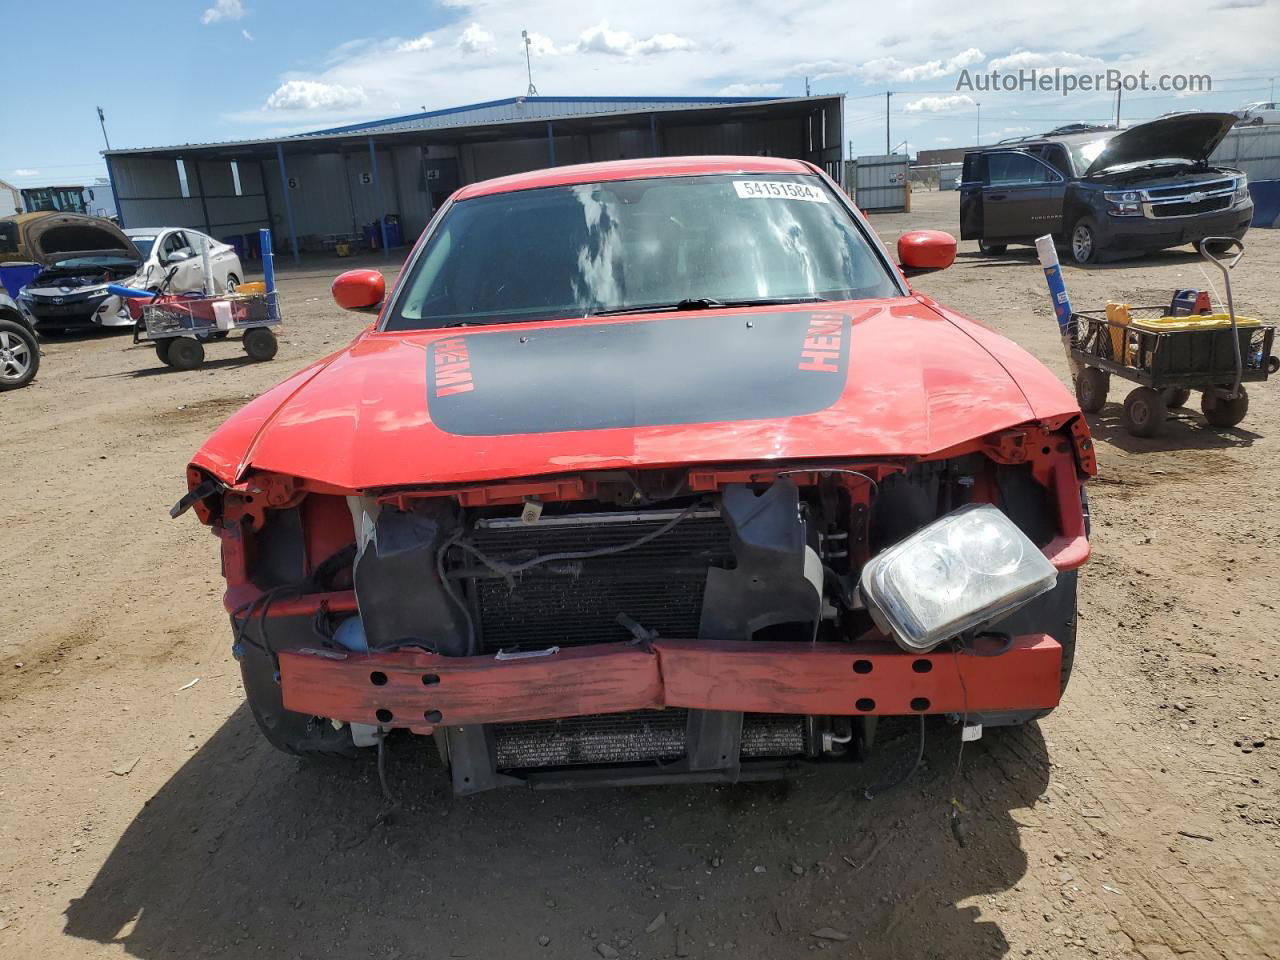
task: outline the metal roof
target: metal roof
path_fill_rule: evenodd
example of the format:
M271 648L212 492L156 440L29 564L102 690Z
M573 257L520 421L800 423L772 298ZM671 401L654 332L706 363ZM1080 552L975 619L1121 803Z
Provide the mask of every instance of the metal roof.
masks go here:
M839 100L842 94L805 97L516 97L296 134L253 139L135 148L119 148L101 152L106 156L149 155L178 156L198 151L218 154L274 152L276 145L321 146L381 135L393 140L423 134L438 140L452 132L468 131L468 137L484 132L498 134L502 128L539 127L546 122L589 123L594 118L637 118L658 113L739 113L745 110L794 110L823 101Z
M312 131L298 136L317 136L358 132L366 133L461 126L519 120L550 120L583 116L629 112L648 112L766 101L780 99L771 97L583 97L514 97Z

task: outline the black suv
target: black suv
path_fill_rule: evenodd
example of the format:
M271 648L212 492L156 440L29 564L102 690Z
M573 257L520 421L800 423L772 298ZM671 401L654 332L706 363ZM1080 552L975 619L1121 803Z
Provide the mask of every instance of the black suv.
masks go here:
M1154 251L1186 243L1197 244L1204 236L1243 237L1254 215L1245 175L1238 170L1208 165L1208 158L1238 118L1227 113L1180 113L1123 129L1079 125L975 150L965 155L961 186L961 239L977 239L982 252L1000 254L1011 243L1033 243L1036 237L1051 234L1081 264Z

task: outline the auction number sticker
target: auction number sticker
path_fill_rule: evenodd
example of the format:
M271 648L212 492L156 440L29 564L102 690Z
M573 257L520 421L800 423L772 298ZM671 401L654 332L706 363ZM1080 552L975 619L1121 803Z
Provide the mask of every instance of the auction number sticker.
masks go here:
M745 199L757 198L774 199L788 199L824 203L829 203L826 193L819 187L801 183L779 181L746 180L748 181L733 181L738 197Z

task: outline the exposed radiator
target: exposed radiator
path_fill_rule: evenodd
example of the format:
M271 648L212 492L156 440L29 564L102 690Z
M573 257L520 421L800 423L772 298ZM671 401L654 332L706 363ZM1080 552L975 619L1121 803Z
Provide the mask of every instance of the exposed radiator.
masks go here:
M519 647L526 649L629 640L631 635L616 622L619 612L666 637L697 637L707 566L733 566L728 528L715 510L694 512L664 534L640 546L615 555L532 568L516 578L514 590L501 578L474 577L468 584L482 652ZM545 517L535 524L524 524L517 518L484 519L478 522L469 539L487 556L512 563L549 553L580 552L626 544L667 524L679 511L598 513ZM454 549L451 566L476 568L476 561Z
M685 752L688 711L679 709L637 711L498 725L493 730L498 769L518 769L679 759ZM740 750L743 759L794 756L806 753L805 718L797 715L748 714L744 716Z

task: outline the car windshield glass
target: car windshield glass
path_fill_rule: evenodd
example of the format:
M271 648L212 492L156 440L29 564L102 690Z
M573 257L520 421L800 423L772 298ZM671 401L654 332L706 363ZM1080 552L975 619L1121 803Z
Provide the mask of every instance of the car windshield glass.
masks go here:
M423 329L462 324L513 322L647 309L694 309L750 303L857 299L898 295L900 288L850 214L818 177L801 175L714 175L647 179L552 187L489 195L460 202L449 211L414 264L384 330Z
M155 241L155 236L142 236L130 235L129 238L138 250L144 260L148 258Z
M1071 144L1069 148L1073 158L1075 168L1081 175L1104 150L1111 137L1105 137L1086 142Z

